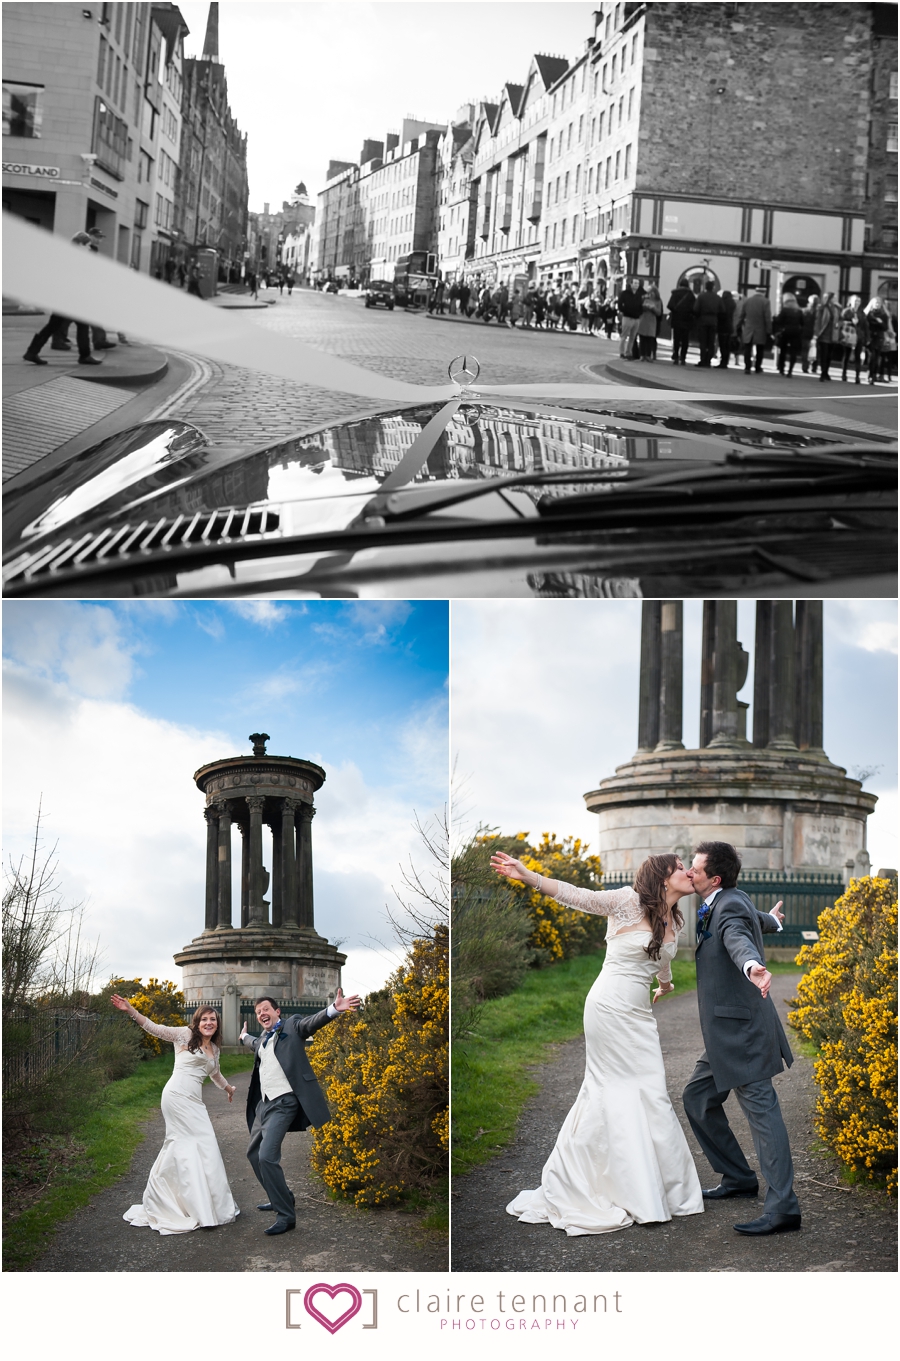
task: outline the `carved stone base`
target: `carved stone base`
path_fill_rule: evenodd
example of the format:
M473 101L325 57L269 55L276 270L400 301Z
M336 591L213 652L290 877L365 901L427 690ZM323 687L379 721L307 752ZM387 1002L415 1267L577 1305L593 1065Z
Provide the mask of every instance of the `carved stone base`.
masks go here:
M711 746L697 750L639 753L584 797L589 810L599 815L599 850L607 872L633 870L649 855L674 850L685 858L700 839L731 841L741 853L745 869L840 870L865 847L867 816L874 810L876 798L820 752L734 746Z
M173 958L183 972L183 989L187 1002L221 998L228 986L236 986L241 997L255 997L268 993L279 999L302 998L318 1001L332 1001L341 980L341 968L347 957L312 929L278 929L265 926L260 928L222 929L204 932Z

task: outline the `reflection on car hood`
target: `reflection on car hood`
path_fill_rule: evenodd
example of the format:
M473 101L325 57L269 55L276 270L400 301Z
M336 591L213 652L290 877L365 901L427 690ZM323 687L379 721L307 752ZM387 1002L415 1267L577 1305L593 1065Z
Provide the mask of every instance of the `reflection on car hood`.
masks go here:
M4 503L6 581L121 561L137 553L156 556L169 550L291 540L349 532L378 501L380 485L393 473L440 407L428 404L377 416L349 420L269 445L211 444L197 427L175 420L150 422L129 429L98 444L50 475L41 475L40 465L8 483ZM736 451L796 453L835 445L840 435L745 416L689 419L643 412L511 404L503 407L464 403L449 421L407 485L391 492L391 507L427 514L429 505L494 478L498 493L437 514L496 519L544 516L548 498L596 500L597 493L658 480L658 474L686 469L727 475ZM507 488L512 478L526 479L514 491ZM534 474L544 479L540 485L526 482Z

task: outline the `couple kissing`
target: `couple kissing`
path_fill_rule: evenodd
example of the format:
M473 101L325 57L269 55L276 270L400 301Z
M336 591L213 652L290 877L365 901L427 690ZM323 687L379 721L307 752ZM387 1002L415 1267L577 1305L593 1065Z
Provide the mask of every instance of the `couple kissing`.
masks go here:
M585 1002L586 1069L582 1087L561 1129L537 1189L522 1191L506 1208L523 1223L548 1223L572 1236L601 1233L703 1212L705 1200L758 1196L759 1185L722 1108L733 1090L749 1123L757 1158L767 1187L762 1215L733 1227L742 1235L759 1236L796 1230L802 1226L787 1132L771 1078L794 1061L769 991L772 977L765 965L763 935L782 930L781 904L763 914L737 885L742 858L728 842L704 841L697 846L690 869L674 853L647 857L636 872L633 887L597 892L547 879L500 851L491 858L492 868L503 877L518 880L569 907L608 917L606 961ZM658 979L653 1001L674 990L671 968L684 920L678 900L698 893L696 968L699 1017L705 1048L683 1093L685 1114L702 1149L721 1182L703 1191L685 1137L668 1095L662 1054L650 996L651 978Z

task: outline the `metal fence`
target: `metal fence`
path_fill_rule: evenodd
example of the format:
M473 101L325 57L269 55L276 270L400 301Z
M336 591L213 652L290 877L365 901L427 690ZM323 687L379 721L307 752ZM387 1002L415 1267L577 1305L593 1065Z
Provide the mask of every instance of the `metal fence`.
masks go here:
M102 1018L92 1013L53 1011L15 1007L3 1010L4 1044L2 1075L3 1090L39 1082L56 1067L74 1061L87 1046ZM27 1042L20 1044L15 1032L20 1028L27 1033Z
M832 905L846 889L842 873L833 871L780 871L748 870L740 875L738 885L754 902L760 911L770 911L781 899L785 918L783 929L776 939L778 948L797 948L818 938L817 924L820 913ZM604 872L603 887L611 890L633 883L633 871L623 872Z

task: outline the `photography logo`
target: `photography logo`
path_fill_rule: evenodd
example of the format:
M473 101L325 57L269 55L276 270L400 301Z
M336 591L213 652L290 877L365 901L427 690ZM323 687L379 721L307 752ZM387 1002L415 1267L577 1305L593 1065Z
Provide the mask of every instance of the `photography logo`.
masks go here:
M303 1325L298 1317L299 1309L292 1297L302 1296L302 1303L307 1315L333 1335L363 1311L363 1296L371 1296L371 1322L360 1322L363 1329L377 1328L377 1289L361 1290L351 1283L341 1282L333 1285L319 1282L312 1285L305 1290L291 1289L286 1290L286 1327L296 1329Z

